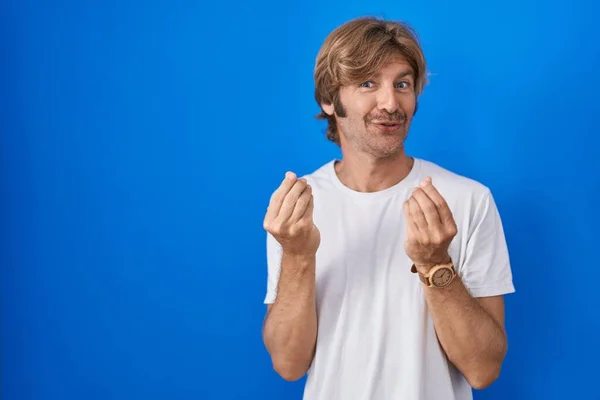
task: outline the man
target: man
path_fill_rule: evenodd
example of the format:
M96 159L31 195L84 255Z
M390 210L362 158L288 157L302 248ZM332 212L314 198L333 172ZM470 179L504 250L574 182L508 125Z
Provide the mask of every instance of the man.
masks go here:
M406 24L361 17L334 30L325 41L317 57L315 69L316 99L323 112L318 116L328 121L327 137L341 147L342 159L332 160L304 178L288 172L272 196L263 224L267 232L268 286L265 302L268 306L263 335L275 369L285 380L297 380L308 372L304 400L421 400L472 399L472 388L481 389L491 384L499 375L507 347L504 319L503 295L514 291L507 247L499 214L489 189L482 184L449 171L433 163L405 154L404 143L421 93L426 82L426 62L413 31Z

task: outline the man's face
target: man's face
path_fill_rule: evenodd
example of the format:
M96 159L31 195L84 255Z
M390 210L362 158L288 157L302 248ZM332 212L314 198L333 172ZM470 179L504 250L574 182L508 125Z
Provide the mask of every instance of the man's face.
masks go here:
M350 147L355 151L368 154L377 158L388 157L396 154L402 150L416 106L416 101L413 70L403 57L393 59L382 67L375 76L369 78L365 81L352 86L345 86L340 89L338 104L323 105L324 111L330 115L336 114L336 120L342 148Z

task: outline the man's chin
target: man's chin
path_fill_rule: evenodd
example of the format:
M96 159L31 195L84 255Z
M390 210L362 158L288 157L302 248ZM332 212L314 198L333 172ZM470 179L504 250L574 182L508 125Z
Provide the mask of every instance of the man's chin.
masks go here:
M404 151L404 147L405 137L395 136L387 137L381 138L381 137L369 144L369 152L373 155L379 157L388 157L397 155Z

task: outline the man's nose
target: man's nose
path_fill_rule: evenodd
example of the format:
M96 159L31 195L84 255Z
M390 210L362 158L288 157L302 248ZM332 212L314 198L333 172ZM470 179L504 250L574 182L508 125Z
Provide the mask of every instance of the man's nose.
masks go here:
M386 88L381 88L378 94L378 109L387 111L389 114L396 112L399 108L399 103L397 98L397 94L394 88Z

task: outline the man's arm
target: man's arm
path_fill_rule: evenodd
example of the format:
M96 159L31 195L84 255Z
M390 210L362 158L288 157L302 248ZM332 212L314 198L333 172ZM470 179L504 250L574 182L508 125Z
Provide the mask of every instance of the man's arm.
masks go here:
M315 299L315 257L300 257L288 256L284 254L282 258L281 272L278 287L278 294L274 303L269 305L264 327L263 334L265 345L271 356L274 368L284 379L292 381L299 379L306 373L312 361L317 337L317 319Z
M270 259L271 266L280 261L277 282L272 284L273 288L277 287L274 303L269 305L263 328L263 340L271 357L274 368L285 380L296 380L302 377L309 368L314 354L317 332L317 318L315 292L315 275L316 253L320 244L320 233L313 221L314 202L311 188L305 179L299 179L289 171L278 189L273 194L263 224L265 229L279 244L282 256L280 260Z
M435 288L424 287L427 304L432 316L437 336L448 358L461 372L473 388L482 389L488 386L498 378L507 349L507 341L504 325L504 302L501 296L473 298L457 274L453 282L445 288ZM405 243L406 250L419 273L426 274L433 265L449 262L448 246L457 233L457 227L449 207L432 183L430 178L426 178L403 205L407 221L407 239ZM498 229L493 224L487 225L485 229ZM486 250L482 248L474 251L496 251L492 248ZM493 231L487 234L492 237ZM490 266L482 265L484 269Z
M451 284L444 288L424 288L427 302L438 338L448 358L463 374L471 386L476 389L486 388L498 378L507 349L507 340L504 328L504 304L502 296L497 296L474 299L457 276Z

